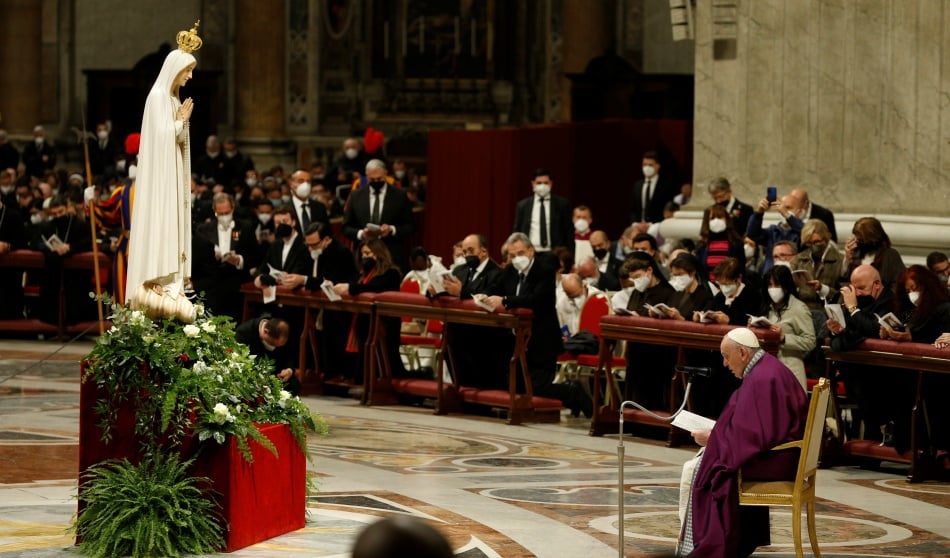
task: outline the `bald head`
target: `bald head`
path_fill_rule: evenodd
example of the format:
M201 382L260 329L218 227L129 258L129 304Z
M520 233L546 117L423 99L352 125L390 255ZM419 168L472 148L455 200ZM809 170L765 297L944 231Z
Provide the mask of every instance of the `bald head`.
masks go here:
M856 296L870 296L876 299L880 296L884 289L881 279L879 271L871 265L864 264L857 267L852 271L851 278L851 286Z
M596 230L591 234L590 241L592 245L605 243L609 243L609 239L606 233L602 230Z
M571 273L562 276L561 285L564 292L569 298L577 298L583 294L583 284L579 274Z
M582 278L595 278L599 276L599 271L595 261L592 257L588 256L583 258L577 267L577 274Z

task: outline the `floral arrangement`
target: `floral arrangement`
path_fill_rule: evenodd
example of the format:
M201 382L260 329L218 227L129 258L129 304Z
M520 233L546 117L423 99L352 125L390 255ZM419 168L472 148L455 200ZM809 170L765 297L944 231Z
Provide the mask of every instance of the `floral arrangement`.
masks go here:
M200 442L211 440L223 445L228 435L233 435L244 458L252 461L249 439L276 452L268 439L260 433L254 423L286 423L306 455L306 430L327 433L326 423L298 399L283 390L280 380L272 373L271 362L249 355L247 347L235 340L232 323L229 318L208 316L199 302L196 321L189 325L173 319L154 321L141 311L111 303L113 326L101 337L87 357L83 382L94 382L104 396L95 405L104 442L109 443L121 406L125 405L135 409L135 432L145 454L179 445L187 435L195 435Z

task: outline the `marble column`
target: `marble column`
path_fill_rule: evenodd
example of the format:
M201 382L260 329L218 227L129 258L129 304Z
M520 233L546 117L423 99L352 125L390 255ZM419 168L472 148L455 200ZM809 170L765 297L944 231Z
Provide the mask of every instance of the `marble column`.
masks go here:
M571 121L571 84L565 73L582 73L591 59L603 55L608 47L613 44L615 28L613 21L616 16L616 6L614 0L605 0L593 2L586 0L563 0L562 34L563 38L560 81L561 103L561 121Z
M31 135L33 126L42 120L43 84L42 63L44 50L42 46L42 4L33 0L8 0L0 3L0 30L7 48L0 49L0 67L7 70L0 73L0 126L12 134ZM52 91L56 108L55 86Z
M776 184L782 192L804 186L815 202L840 212L945 215L950 195L950 55L950 4L942 0L866 0L858 3L841 0L736 0L736 34L729 40L717 33L713 13L722 3L697 1L694 155L694 175L698 183L722 173L730 178L739 197L751 202L762 197L767 184ZM723 49L723 41L735 41Z
M283 2L261 2L254 0L235 0L235 40L234 49L235 63L233 85L236 94L235 105L235 128L242 143L258 138L279 138L285 136L285 43L286 15Z

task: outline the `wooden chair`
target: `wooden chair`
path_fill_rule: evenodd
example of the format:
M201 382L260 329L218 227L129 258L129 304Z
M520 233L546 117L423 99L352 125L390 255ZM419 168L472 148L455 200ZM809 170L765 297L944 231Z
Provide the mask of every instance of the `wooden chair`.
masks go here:
M740 470L739 483L739 497L740 505L751 506L792 506L792 529L796 554L799 558L803 557L801 530L801 515L802 505L806 505L808 532L813 553L817 558L821 556L816 535L815 520L815 503L816 475L830 391L830 382L823 377L812 391L803 439L775 446L771 451L778 451L794 448L800 448L800 455L795 481L743 481Z

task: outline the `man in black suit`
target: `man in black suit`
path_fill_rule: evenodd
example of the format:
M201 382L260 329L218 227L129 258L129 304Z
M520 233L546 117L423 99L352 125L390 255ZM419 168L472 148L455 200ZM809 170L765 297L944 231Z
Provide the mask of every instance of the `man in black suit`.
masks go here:
M827 225L833 241L837 242L837 237L834 216L831 211L810 201L807 191L801 188L792 190L790 195L799 201L799 204L805 212L802 218L803 222L813 219L817 219L822 221Z
M574 229L571 206L566 198L550 193L554 183L548 169L540 168L534 172L532 183L533 195L520 201L517 205L513 231L525 234L531 241L538 252L547 252L556 247L566 247L573 253L575 249L574 240Z
M707 190L715 203L725 208L726 212L731 216L734 228L740 235L744 235L750 218L754 211L753 207L742 202L733 196L730 183L726 177L717 177L708 183Z
M192 279L195 290L200 293L204 292L207 306L214 314L231 316L237 323L242 318L243 302L240 293L240 285L250 279L249 268L257 259L257 245L253 222L234 219L235 202L231 194L220 192L213 197L215 221L201 223L195 228Z
M457 382L462 385L486 389L495 389L506 385L507 378L499 375L498 371L506 371L510 356L503 351L485 351L486 347L504 346L510 342L510 333L499 328L458 324L448 324L451 330L449 351ZM482 234L470 234L462 240L462 252L467 263L454 267L451 276L445 279L444 286L447 294L469 300L474 294L503 295L502 284L503 270L491 260L486 239Z
M250 354L258 357L271 359L274 363L273 373L284 383L284 389L294 396L299 395L301 386L299 379L295 376L293 366L293 353L288 350L287 344L289 337L289 325L285 320L271 317L265 314L260 317L252 319L241 324L235 329L235 340L248 346Z
M378 159L372 159L366 165L365 170L369 188L357 188L351 194L345 209L343 228L343 234L357 245L364 241L377 237L382 239L391 253L393 261L400 270L407 269L408 260L405 241L415 230L411 203L402 189L386 182L387 172L385 163Z
M303 275L311 271L313 261L303 240L303 236L298 233L293 208L285 204L274 211L272 220L275 226L275 240L268 249L262 262L257 268L256 286L262 287L262 277L275 272L283 272L288 274L285 279L291 274ZM265 279L264 283L272 283Z
M120 152L119 148L109 134L108 127L104 122L97 125L96 138L88 140L89 146L90 168L93 175L100 177L105 173L111 174L115 172L115 157Z
M206 140L206 144L205 153L196 158L192 167L193 174L197 174L201 181L205 181L209 180L217 184L224 184L225 177L225 163L218 137L214 135L209 135Z
M680 189L672 180L660 175L660 165L657 153L653 151L647 151L642 158L642 167L644 178L635 184L633 190L631 216L631 223L655 223L664 220L664 207L679 193Z
M550 254L537 254L528 236L517 231L509 236L507 243L511 264L504 269L502 276L502 295L489 296L484 300L493 307L503 305L506 309L527 308L533 311L532 332L527 348L526 358L534 394L561 400L564 405L570 408L575 416L582 410L588 417L592 413L592 402L578 383L554 384L557 357L563 349L559 323L556 312L556 299L555 276L558 263Z
M298 168L291 176L288 182L292 195L292 204L294 208L298 231L302 236L312 223L320 222L329 225L329 220L325 206L321 203L311 200L310 196L312 188L311 183L311 173Z
M44 126L38 125L33 129L34 139L33 143L28 143L24 148L22 156L27 175L37 177L42 177L46 171L53 169L56 164L57 153L53 146L46 140Z

